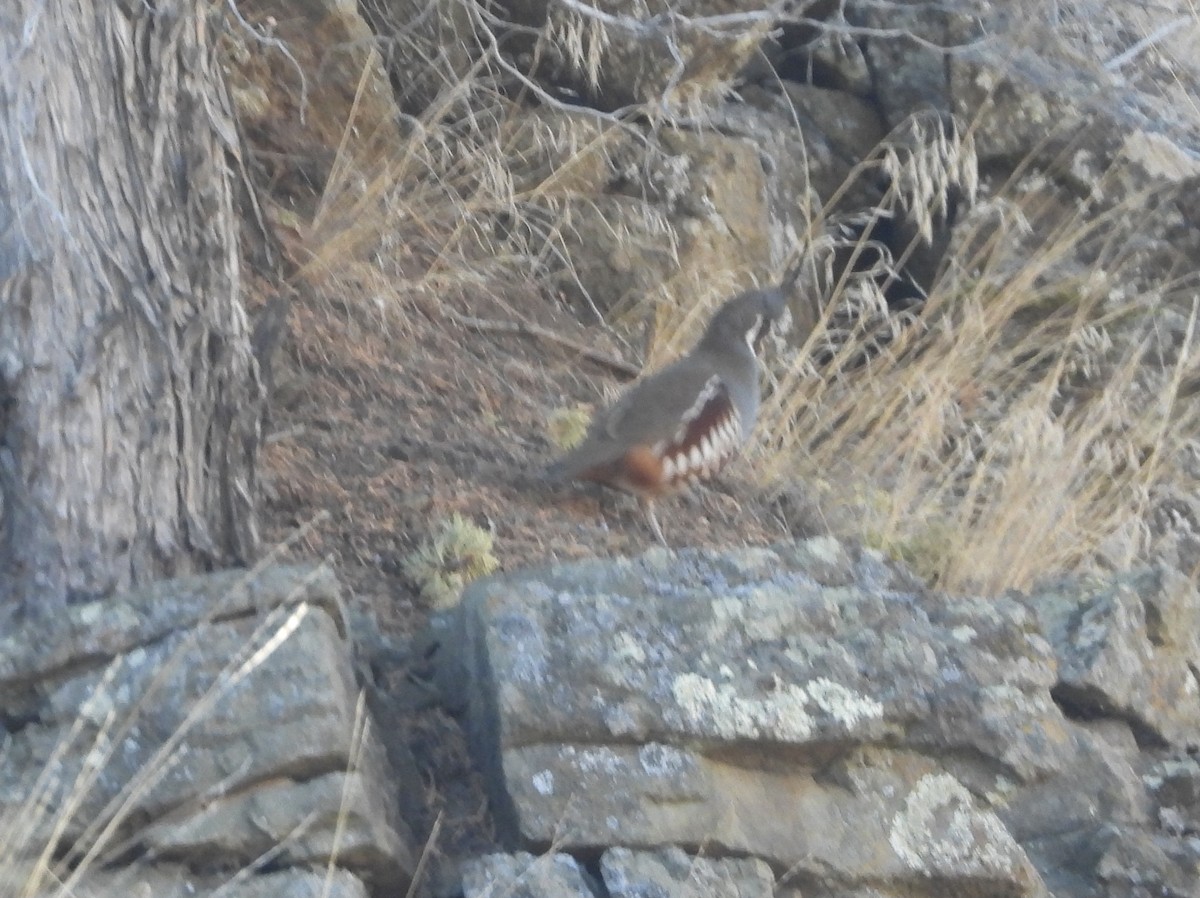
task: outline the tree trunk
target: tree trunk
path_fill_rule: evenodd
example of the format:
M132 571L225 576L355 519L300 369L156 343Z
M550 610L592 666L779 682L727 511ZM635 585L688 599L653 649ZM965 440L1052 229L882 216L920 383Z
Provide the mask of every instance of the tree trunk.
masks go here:
M183 0L4 0L0 14L0 599L0 610L46 611L165 576L248 560L256 549L255 471L263 398L239 293L239 263L231 161L239 151L232 111L214 53L214 4Z

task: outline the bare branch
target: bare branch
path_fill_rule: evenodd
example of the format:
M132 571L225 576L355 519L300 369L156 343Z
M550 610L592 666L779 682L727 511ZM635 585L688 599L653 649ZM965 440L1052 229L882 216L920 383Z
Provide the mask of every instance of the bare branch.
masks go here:
M235 0L227 0L227 5L233 16L247 33L259 44L279 50L289 61L299 76L301 96L299 106L300 124L305 124L308 96L307 79L303 69L283 41L261 32L245 19L238 8Z
M1143 52L1155 44L1160 42L1187 24L1195 24L1193 17L1183 16L1164 24L1128 49L1105 63L1104 68L1111 73L1117 71L1132 61Z
M463 326L482 332L505 333L515 334L548 342L564 347L597 364L619 375L632 379L641 374L641 368L539 326L522 321L505 321L462 315L452 310L442 310L440 313Z

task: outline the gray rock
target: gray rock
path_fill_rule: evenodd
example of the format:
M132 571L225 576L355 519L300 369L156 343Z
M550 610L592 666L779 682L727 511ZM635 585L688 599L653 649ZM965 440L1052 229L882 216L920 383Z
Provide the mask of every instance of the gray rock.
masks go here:
M688 189L671 204L671 217L678 240L678 266L671 298L679 309L694 305L695 297L715 293L714 300L754 285L756 275L771 271L786 247L772 243L783 222L775 220L769 185L775 178L753 135L708 133L703 134L681 129L661 133L661 145L670 157L686 165Z
M367 725L358 741L358 688L350 666L349 647L335 622L315 601L336 597L336 585L328 573L289 569L263 572L246 591L231 589L246 573L161 583L146 592L111 600L112 614L86 606L59 618L60 635L41 633L55 649L37 664L17 650L9 657L0 705L13 726L0 774L0 818L23 820L6 852L16 857L41 853L52 839L61 851L77 842L86 847L100 837L100 852L122 843L156 849L194 868L246 863L271 850L297 862L324 864L334 857L357 874L380 884L402 885L412 872L414 858L379 743Z
M335 772L298 782L289 780L264 783L253 789L211 802L201 810L181 816L173 815L149 825L139 835L139 841L160 859L186 861L200 856L221 857L226 864L249 864L265 851L272 850L277 863L300 867L325 865L334 857L340 866L361 871L385 871L396 866L399 858L407 861L409 849L388 821L394 814L387 791L379 787L388 781L378 772L370 777L360 772Z
M832 540L815 540L793 547L729 554L655 552L631 561L563 567L473 585L461 603L474 747L488 772L500 816L524 842L536 845L712 846L761 857L779 869L834 870L845 882L931 880L988 894L1040 894L1039 878L1002 823L931 757L950 754L978 781L1035 780L1059 768L1069 744L1064 722L1047 693L1054 674L1048 646L1032 629L1032 618L1016 602L957 600L953 603L897 589L909 581L869 553L851 553Z
M574 858L564 853L550 853L535 857L529 853L522 852L514 854L492 854L467 861L463 867L463 898L597 898L597 893L588 885L588 878Z
M667 130L648 141L612 124L603 129L586 117L549 113L516 130L523 160L516 174L530 184L544 177L538 189L545 202L545 216L560 234L564 262L548 261L549 277L556 291L603 314L649 301L682 311L694 308L697 297L714 301L749 286L786 251L774 219L779 206L773 203L764 158L754 140L744 136ZM519 252L530 235L520 226L509 234ZM674 335L684 340L694 335L685 328L675 328ZM544 235L533 233L532 240L544 242Z
M769 866L760 860L750 858L728 859L689 856L681 848L673 847L653 852L637 852L622 848L609 849L602 855L600 863L604 884L611 898L773 898L775 879Z
M1179 835L1200 836L1200 761L1190 755L1161 761L1153 766L1147 775L1146 779L1158 809L1157 814L1159 824L1164 830Z
M998 812L1015 838L1025 845L1074 827L1090 830L1096 821L1135 826L1147 826L1151 819L1151 804L1138 769L1142 763L1136 742L1127 725L1114 721L1094 721L1068 727L1074 749L1070 764L1049 780L1023 786L1012 786L1003 797Z
M1200 668L1200 598L1191 582L1177 573L1161 567L1151 571L1119 578L1114 584L1090 586L1073 581L1039 591L1029 599L1060 660L1055 695L1070 711L1084 717L1113 717L1128 722L1140 740L1185 747L1200 744L1200 688L1195 671Z
M500 126L497 138L507 148L515 190L529 196L518 215L497 222L495 232L503 235L511 253L539 258L554 291L601 315L655 300L682 312L694 307L697 299L715 301L755 283L790 251L795 238L782 239L796 200L789 181L785 188L774 157L760 149L764 131L698 134L688 130L663 129L649 136L639 127L600 118L588 111L534 110ZM671 328L676 337L691 338L688 328ZM547 253L547 231L556 235ZM485 240L478 251L493 252Z
M787 98L802 118L801 130L809 140L814 131L826 136L840 157L852 166L867 158L885 136L885 128L876 109L851 93L823 89L804 84L786 83L784 89Z
M1093 898L1098 895L1176 894L1170 890L1188 880L1189 852L1194 856L1197 842L1188 836L1184 821L1187 796L1187 763L1163 762L1153 765L1150 775L1138 773L1145 761L1127 724L1116 721L1096 721L1071 727L1076 751L1071 765L1046 782L1015 788L1002 798L997 813L1027 852L1056 898ZM1155 882L1166 891L1138 892Z
M33 618L0 635L0 702L18 696L21 685L51 676L67 668L89 663L104 663L121 654L170 634L201 624L243 617L281 605L306 603L323 607L340 620L339 585L330 567L322 566L274 566L254 573L235 570L158 582L124 595L68 607L63 614L51 619Z
M756 854L777 867L808 876L848 881L936 882L946 889L979 890L979 895L1040 894L1037 874L996 816L980 807L959 781L928 763L881 752L861 756L831 781L817 782L811 773L767 772L712 760L686 750L646 745L639 750L571 745L513 750L504 768L525 838L542 844L556 823L555 837L566 847L624 844L649 847L671 841L717 853Z
M930 108L943 112L952 110L951 85L947 77L949 48L962 43L973 31L973 22L982 4L976 0L951 4L912 2L890 3L860 2L850 1L846 18L854 25L867 31L863 50L872 79L873 91L888 118L888 126L894 126L911 113Z
M752 759L820 761L841 746L881 742L912 745L952 743L990 759L996 769L1025 779L1058 767L1055 746L1066 744L1062 718L1045 693L1055 677L1048 646L1032 629L1033 619L1017 604L1000 600L947 602L855 584L857 559L832 540L814 540L797 549L751 550L725 557L703 552L651 553L634 560L553 569L519 577L489 580L469 591L464 601L467 634L482 692L496 702L502 748L544 744L546 735L561 735L578 744L687 744L733 760L743 745Z
M1130 297L1140 297L1145 313L1111 329L1122 349L1133 353L1149 332L1167 370L1186 345L1184 332L1193 300L1192 291L1174 288L1169 273L1180 259L1196 258L1200 250L1200 232L1185 211L1200 179L1200 111L1187 97L1200 92L1200 64L1191 49L1195 41L1192 10L1181 0L1153 4L1108 4L1098 0L1066 0L1053 4L992 4L982 20L988 38L967 44L951 55L950 69L955 111L971 122L982 158L992 170L1029 167L1019 187L1021 208L1051 209L1053 187L1067 192L1070 205L1083 204L1083 220L1109 219L1106 234L1084 237L1052 270L1052 277L1066 282L1076 270L1112 279L1104 289L1113 307L1128 307ZM1031 242L1036 247L1073 214L1070 209L1035 222ZM1112 233L1121 234L1124 250L1118 263L1106 252ZM1127 550L1113 552L1116 571L1128 568ZM1162 385L1148 388L1147 403L1162 394ZM1156 557L1158 546L1138 557ZM1126 536L1124 543L1138 545L1139 539Z
M1163 101L1164 94L1180 97L1200 86L1200 67L1186 48L1194 38L1179 22L1189 12L1185 3L1170 1L1150 7L1114 6L1094 0L1066 0L1058 5L1022 4L1020 9L992 3L980 19L989 39L976 41L951 55L952 80L959 111L979 114L977 138L990 155L1015 161L1032 152L1048 163L1066 150L1066 158L1057 161L1067 170L1090 165L1102 172L1117 159L1122 142L1141 131L1156 134L1180 148L1195 147L1200 131L1200 118L1193 107ZM1125 53L1139 44L1137 36L1159 35L1124 61Z
M287 870L265 874L244 873L221 876L204 876L195 874L181 867L141 864L118 871L86 871L72 884L70 895L74 898L204 898L337 898L368 898L367 889L361 881L345 870L323 871ZM53 878L35 877L35 868L6 863L0 874L0 894L26 895L30 898L51 898L62 895L61 883L71 876L70 870L57 871Z
M844 158L839 143L819 128L805 111L787 95L795 85L787 84L784 93L751 85L738 91L749 109L735 117L723 112L719 124L722 130L731 130L730 118L735 121L734 132L754 138L768 165L767 187L772 193L777 235L788 239L788 250L795 246L798 234L803 234L809 220L846 181L855 163ZM737 108L727 103L726 110Z
M223 68L243 133L252 133L256 152L271 151L264 163L277 187L290 194L302 182L308 189L323 190L338 158L361 161L375 157L401 137L397 125L398 105L371 29L360 14L358 3L344 0L261 0L254 9L255 24L264 27L272 39L287 47L288 54L263 53L264 45L255 29L236 28L223 32L220 49ZM303 88L296 80L300 71L308 74ZM348 127L349 122L371 123L371 127ZM346 169L339 176L353 182Z
M1107 828L1098 835L1097 842L1104 847L1095 868L1098 880L1105 886L1107 895L1118 896L1152 895L1164 898L1194 898L1200 878L1200 851L1194 842L1190 845L1179 840L1167 839L1141 831L1124 831L1114 828Z

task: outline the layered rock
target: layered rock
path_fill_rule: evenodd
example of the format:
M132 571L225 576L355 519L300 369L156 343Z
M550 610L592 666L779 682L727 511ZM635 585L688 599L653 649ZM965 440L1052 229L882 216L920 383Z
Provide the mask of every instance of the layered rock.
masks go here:
M1191 768L1165 761L1200 738L1194 694L1173 675L1199 657L1185 627L1173 629L1176 648L1141 666L1079 667L1081 627L1042 629L1042 609L1055 606L1054 593L989 600L932 595L874 555L823 538L793 546L726 554L653 552L629 561L586 563L490 580L470 588L457 615L443 622L442 640L464 653L443 687L462 697L474 751L488 778L494 807L511 845L579 854L656 851L671 845L708 857L751 857L767 863L779 885L810 895L874 894L885 895L1118 895L1140 876L1181 898L1200 854L1187 837L1194 809ZM1172 621L1200 611L1195 590L1159 572L1136 593ZM1111 643L1113 656L1144 632L1126 616L1089 629L1088 658L1107 657L1095 645ZM1076 619L1111 605L1111 589L1075 597ZM1147 700L1164 692L1178 703L1173 713ZM1144 772L1157 763L1153 792ZM1085 691L1073 685L1090 669Z
M270 868L344 867L336 880L343 895L362 894L362 882L399 888L412 873L414 861L408 830L398 816L396 790L383 753L360 704L334 578L326 568L273 568L162 582L142 591L71 608L67 616L30 621L0 638L0 716L6 731L5 763L0 768L0 815L6 834L0 857L17 865L44 855L91 867L133 856L144 859L121 877L183 877L191 889L242 869L248 895L263 894L254 869L270 857ZM302 875L295 886L272 894L305 894Z

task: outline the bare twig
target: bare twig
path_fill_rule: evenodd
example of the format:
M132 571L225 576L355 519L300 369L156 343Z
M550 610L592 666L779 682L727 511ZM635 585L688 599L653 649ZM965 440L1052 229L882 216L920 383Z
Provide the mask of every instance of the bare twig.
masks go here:
M305 124L306 115L308 104L308 82L304 71L286 44L280 39L274 37L265 30L261 32L245 19L235 0L227 0L227 5L232 15L245 32L251 36L260 45L279 50L292 65L299 77L300 87L299 118L301 125Z
M461 325L480 332L509 333L532 338L559 345L579 354L590 361L617 374L631 379L636 377L642 372L640 367L597 350L545 328L522 321L506 321L462 315L452 310L444 310L443 314Z
M425 842L412 877L411 883L406 894L406 898L413 898L422 879L431 853L434 848L439 837L443 822L444 811L439 811L428 837Z
M708 16L685 17L675 13L665 13L642 19L631 16L612 14L575 0L559 0L559 4L581 16L597 21L604 25L621 29L634 33L648 34L661 29L664 24L674 21L686 22L688 27L707 30L712 34L718 30L772 24L782 16L782 3L770 8L748 12Z
M1192 17L1182 16L1164 24L1125 51L1109 60L1104 67L1108 72L1114 72L1125 66L1150 47L1168 37L1180 28L1192 22Z

